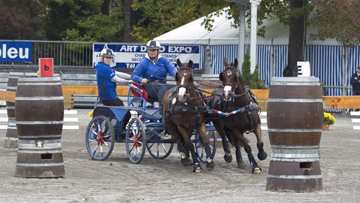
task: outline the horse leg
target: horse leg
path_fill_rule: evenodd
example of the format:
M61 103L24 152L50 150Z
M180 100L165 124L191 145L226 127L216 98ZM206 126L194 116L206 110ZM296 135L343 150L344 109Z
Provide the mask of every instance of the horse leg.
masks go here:
M267 153L264 151L263 146L264 145L262 141L261 134L261 126L259 125L257 125L256 130L255 128L254 132L256 136L257 140L258 155L257 155L259 160L265 160L267 157Z
M202 139L205 146L205 150L207 159L206 166L207 170L211 171L213 170L215 165L213 161L213 158L210 146L209 144L210 142L209 138L206 133L206 125L204 121L199 127L198 132L200 135Z
M261 173L261 168L260 168L255 160L255 159L251 151L251 147L246 143L243 143L245 151L247 152L249 161L252 166L252 173L258 174Z
M228 144L228 142L226 138L226 134L225 133L224 128L220 121L213 121L213 124L217 131L221 137L222 139L222 143L224 151L225 152L224 159L227 163L231 163L232 161L232 157L230 148Z
M236 149L236 153L237 167L240 168L244 167L246 165L244 161L243 160L241 152L241 148L239 144L238 143L235 147Z
M202 169L200 165L200 163L198 159L197 152L196 154L195 149L193 143L191 143L191 139L190 139L192 134L192 130L187 129L184 127L178 126L178 129L180 133L184 139L189 150L192 156L193 162L193 172L200 173L200 172Z
M250 163L252 167L252 173L257 174L261 173L261 169L258 165L252 153L251 147L250 146L247 142L242 133L238 133L240 132L236 130L238 132L235 132L237 136L237 137L241 143L244 147L245 152L248 154L248 158Z
M183 166L187 166L192 164L192 162L189 158L189 153L187 147L183 144L181 136L177 129L176 124L169 120L167 123L167 128L171 135L173 135L174 138L177 144L179 152L181 159L181 163Z

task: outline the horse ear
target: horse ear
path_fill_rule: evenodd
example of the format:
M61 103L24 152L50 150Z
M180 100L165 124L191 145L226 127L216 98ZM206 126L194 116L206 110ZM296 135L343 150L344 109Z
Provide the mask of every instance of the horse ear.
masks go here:
M227 64L227 59L228 58L224 57L224 65L226 68Z
M177 59L177 63L178 67L182 67L182 63L181 63L180 59Z
M223 81L223 73L222 71L219 75L219 80L222 81Z
M191 68L192 70L193 66L193 61L191 59L188 64L189 68Z
M238 61L239 60L235 59L234 64L235 67L238 67Z

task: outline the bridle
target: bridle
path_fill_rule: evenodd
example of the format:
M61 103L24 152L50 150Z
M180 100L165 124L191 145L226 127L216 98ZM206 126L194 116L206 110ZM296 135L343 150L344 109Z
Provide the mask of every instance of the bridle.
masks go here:
M224 95L223 99L224 97L224 101L233 101L234 99L234 97L240 97L246 95L246 94L245 90L244 93L238 94L235 93L236 87L237 89L239 84L240 84L239 80L240 76L240 71L238 67L230 66L226 66L223 72L223 77L225 77L230 78L233 73L234 69L235 71L235 78L236 80L235 85L233 85L229 83L224 83L224 89L226 86L230 86L232 90L232 92L228 94L230 95L229 96L227 100Z
M187 86L183 84L178 85L176 89L177 93L178 96L179 94L179 92L181 88L185 88L186 98L186 99L190 98L189 91L189 89L191 89L193 83L189 83L191 84L188 86ZM191 71L191 77L193 77L193 70L190 68L184 67L180 67L178 72L183 71L182 76L183 79L188 73L189 75L188 71Z

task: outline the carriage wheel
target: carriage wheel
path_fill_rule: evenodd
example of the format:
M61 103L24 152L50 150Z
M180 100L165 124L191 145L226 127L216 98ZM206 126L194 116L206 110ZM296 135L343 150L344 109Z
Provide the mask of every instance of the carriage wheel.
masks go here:
M93 159L98 160L104 160L108 158L112 152L114 147L115 138L114 131L113 127L111 123L106 117L102 116L95 116L90 122L87 127L85 138L86 147L89 154Z
M129 158L131 162L137 164L141 162L145 154L146 138L145 127L141 120L137 117L131 119L131 121L127 124L126 143L126 150Z
M205 163L207 162L206 157L205 146L202 142L201 137L199 137L199 133L196 134L196 139L199 140L199 141L195 143L196 151L199 158L201 162ZM212 154L213 159L215 157L216 149L216 144L217 140L216 135L216 131L208 131L207 134L209 136L210 142L210 147ZM200 139L197 139L198 138Z
M174 146L173 139L172 135L170 135L166 133L163 137L157 137L156 140L155 139L153 143L147 143L147 147L148 151L153 158L158 159L164 159L168 157L171 153L173 149ZM159 142L156 141L159 140Z

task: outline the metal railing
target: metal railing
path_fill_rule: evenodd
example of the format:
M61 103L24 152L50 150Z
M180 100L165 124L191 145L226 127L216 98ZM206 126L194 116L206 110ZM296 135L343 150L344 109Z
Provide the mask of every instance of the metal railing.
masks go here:
M32 63L20 62L0 62L0 66L27 66L25 67L34 66L38 66L39 62L39 58L54 58L54 67L85 67L87 68L92 67L93 47L93 42L87 42L65 41L55 41L25 40L17 40L15 41L31 42L33 43L32 52ZM10 41L8 40L1 40L4 41Z

